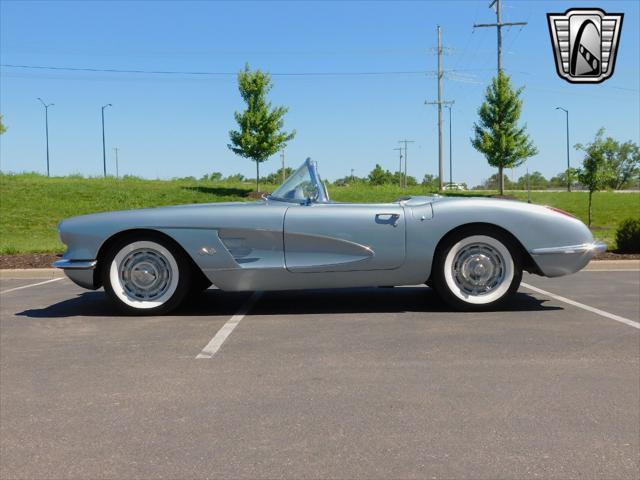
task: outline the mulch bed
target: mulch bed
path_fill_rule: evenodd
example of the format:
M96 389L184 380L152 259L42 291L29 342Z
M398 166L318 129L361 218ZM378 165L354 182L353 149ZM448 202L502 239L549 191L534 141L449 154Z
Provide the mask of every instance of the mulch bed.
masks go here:
M613 252L605 252L602 254L600 254L595 257L596 260L640 260L640 253L630 254L624 254Z
M50 265L60 257L57 254L45 253L36 254L26 254L4 255L0 255L0 269L14 269L37 268L48 268L52 266Z
M47 253L39 254L26 254L4 255L0 255L0 269L13 269L36 268L47 268L51 267L51 263L58 259L60 255ZM606 252L595 257L598 260L640 260L640 254L621 254L613 252Z

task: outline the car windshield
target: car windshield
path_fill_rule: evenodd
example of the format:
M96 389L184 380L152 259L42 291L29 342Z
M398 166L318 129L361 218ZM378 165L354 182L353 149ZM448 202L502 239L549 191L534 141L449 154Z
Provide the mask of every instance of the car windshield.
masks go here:
M279 187L279 188L270 195L271 199L299 202L315 202L319 201L323 202L328 200L325 187L321 182L314 164L309 158Z

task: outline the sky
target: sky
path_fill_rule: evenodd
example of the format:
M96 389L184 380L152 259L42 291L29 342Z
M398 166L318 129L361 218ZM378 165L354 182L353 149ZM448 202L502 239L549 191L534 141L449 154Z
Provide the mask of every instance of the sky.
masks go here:
M320 172L329 181L352 173L364 177L377 163L390 170L397 170L399 140L408 139L408 173L418 178L438 171L437 108L423 103L437 99L436 25L440 25L445 49L443 98L456 101L452 108L453 181L476 185L495 172L470 144L474 124L486 87L496 70L496 28L473 28L474 23L494 23L495 15L488 1L270 2L140 1L0 1L0 112L8 129L0 138L0 170L5 172L46 171L44 110L37 97L55 105L48 109L51 175L80 174L94 176L103 174L101 106L106 104L105 121L108 173L115 174L114 146L119 149L119 172L148 178L197 177L215 171L255 176L253 162L234 155L228 148L228 131L236 127L232 113L243 108L235 75L246 64L273 73L272 104L289 106L284 128L298 133L285 150L286 165L296 167L308 156L319 162ZM570 144L590 142L601 126L616 139L640 143L640 1L503 1L503 21L527 21L527 26L504 29L503 64L515 87L524 87L522 120L540 153L507 174L514 178L536 169L549 178L566 168L565 116L556 106L570 110ZM596 7L625 14L614 76L597 85L571 85L556 74L545 14L577 7ZM153 71L197 72L172 74L102 72L14 68L5 65ZM444 111L445 179L449 179L449 122ZM278 170L281 161L276 154L260 168L265 173ZM571 148L571 163L578 166L582 156Z

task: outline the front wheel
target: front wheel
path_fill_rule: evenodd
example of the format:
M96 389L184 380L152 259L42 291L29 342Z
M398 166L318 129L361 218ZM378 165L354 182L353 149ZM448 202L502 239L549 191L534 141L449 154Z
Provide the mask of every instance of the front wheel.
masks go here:
M190 265L182 252L168 241L161 238L125 238L113 246L106 255L102 273L103 284L107 293L120 309L127 313L141 315L164 314L177 307L185 297L189 290L191 279Z
M496 232L462 231L445 240L436 253L432 273L432 283L439 296L447 303L458 310L473 311L487 310L499 306L516 292L520 284L522 276L522 268L518 250L504 234Z

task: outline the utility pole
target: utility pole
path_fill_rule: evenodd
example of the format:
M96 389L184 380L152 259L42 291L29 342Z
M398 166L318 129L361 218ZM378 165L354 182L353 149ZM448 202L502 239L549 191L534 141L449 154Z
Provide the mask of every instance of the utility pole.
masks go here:
M41 102L45 109L45 121L46 143L46 156L47 172L47 176L50 177L50 166L49 149L48 126L48 107L55 105L52 103L47 105L40 97L36 98Z
M399 171L398 169L399 177L399 184L402 189L403 184L402 163L402 157L403 159L402 151L402 147L398 147L393 149L394 151L398 151L399 153Z
M569 113L567 109L560 107L556 107L556 110L561 110L565 112L566 116L566 148L567 166L567 170L566 174L567 178L567 191L571 193L571 189L570 166L570 159L569 136Z
M115 152L115 158L116 174L116 178L119 178L119 174L118 155L119 147L114 147L113 149Z
M281 151L280 155L281 161L281 169L282 183L284 183L285 179L285 154L284 147Z
M103 169L104 177L107 177L106 160L105 136L104 119L104 110L106 107L110 107L113 105L111 104L107 104L101 107L102 128L103 160Z
M408 140L404 139L406 140L400 140L399 143L403 143L404 145L404 188L407 188L407 162L408 158L407 151L407 144L410 143L414 143L414 141L412 140Z
M489 8L496 6L496 23L488 24L474 24L474 28L485 27L496 27L497 31L497 65L498 73L502 72L502 27L523 26L527 25L527 22L502 22L501 15L501 0L494 0L490 3Z
M449 111L449 160L450 166L449 164L450 170L450 185L454 184L453 183L452 168L452 106L450 105L445 105L446 109L447 107Z
M446 101L442 100L442 79L443 75L442 66L442 50L443 52L441 41L441 27L437 25L437 35L438 39L437 50L438 62L437 83L438 97L437 101L425 102L425 104L433 105L437 105L438 109L438 140L439 176L439 190L443 189L444 166L443 165L443 149L442 126L442 105L452 105L454 101Z
M354 169L352 168L350 169L351 175L351 180L353 184L354 178Z

